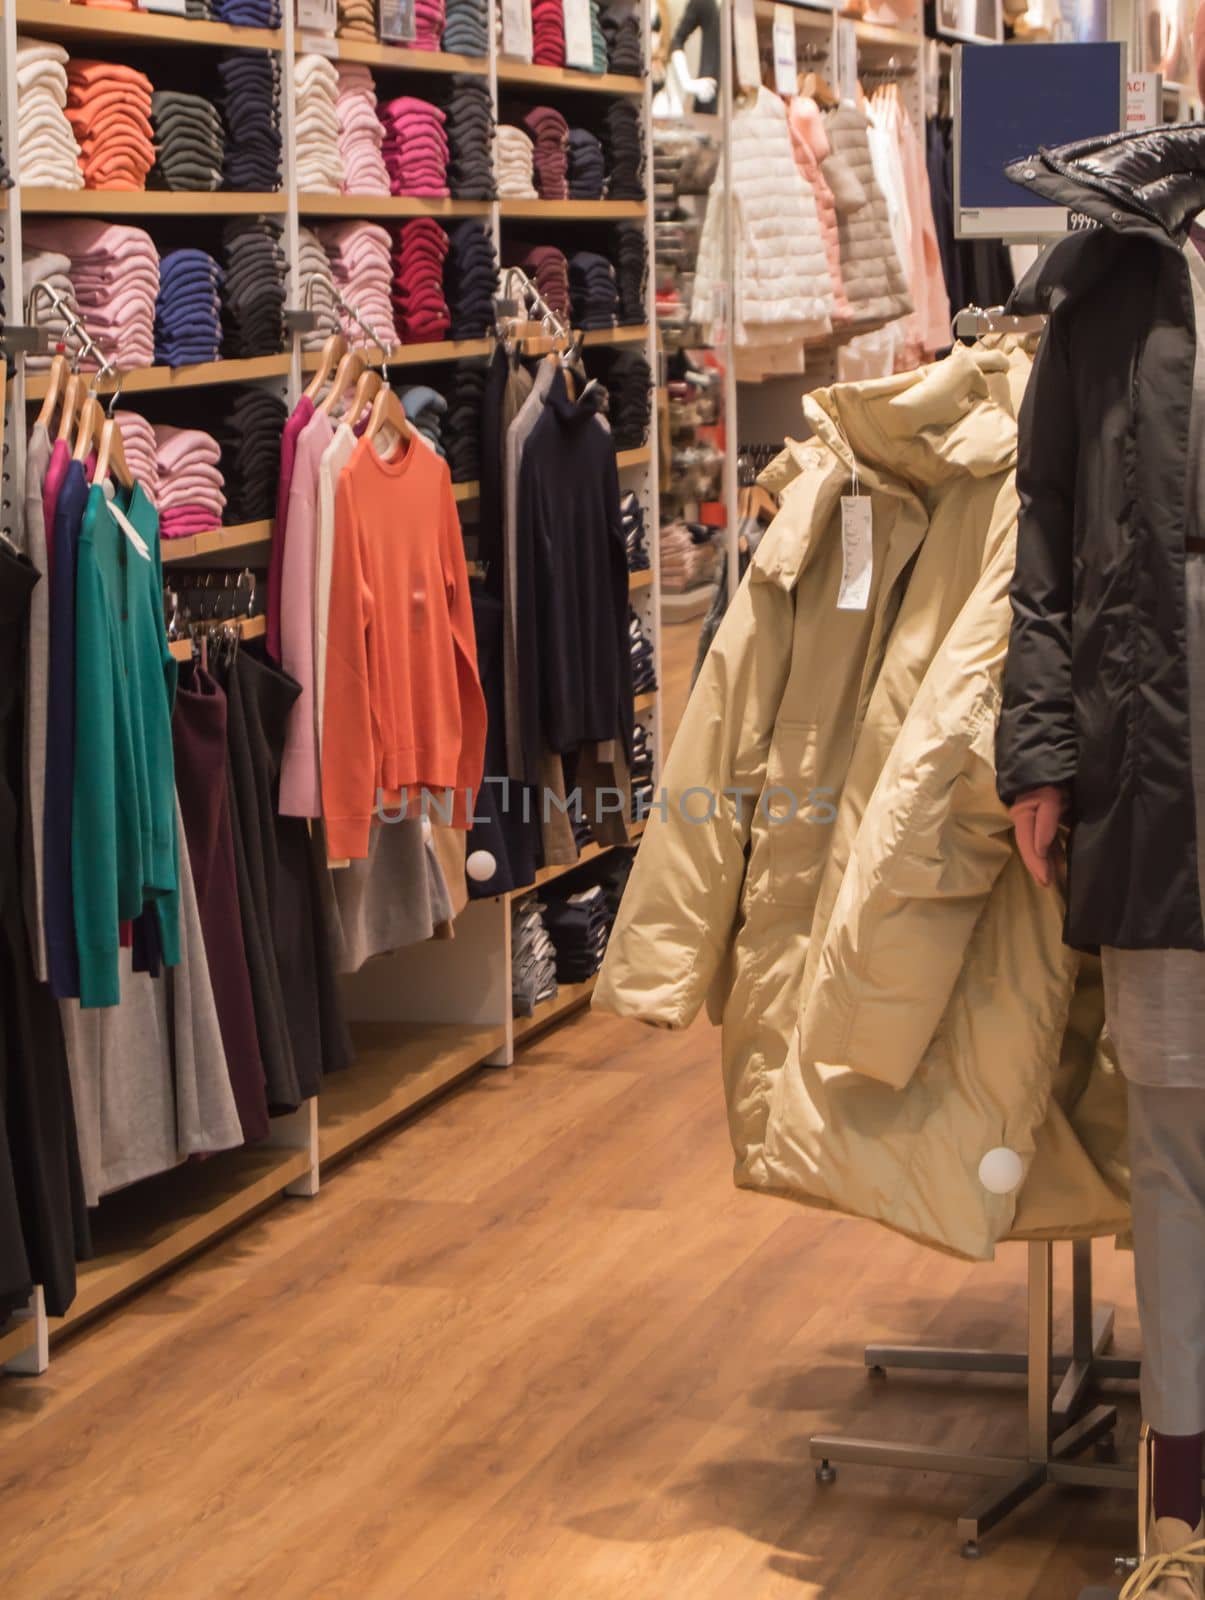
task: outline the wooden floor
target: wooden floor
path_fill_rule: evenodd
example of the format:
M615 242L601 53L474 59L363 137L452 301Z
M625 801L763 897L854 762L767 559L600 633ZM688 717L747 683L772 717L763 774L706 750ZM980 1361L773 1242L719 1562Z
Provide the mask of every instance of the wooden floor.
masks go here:
M1016 1381L865 1376L861 1350L868 1338L999 1345L1022 1342L1024 1250L1006 1247L996 1265L966 1268L875 1228L735 1192L721 1100L716 1035L704 1025L674 1036L587 1014L525 1049L514 1069L485 1073L334 1173L315 1201L287 1201L108 1318L58 1347L43 1380L0 1380L0 1594L22 1600L688 1600L1057 1600L1109 1575L1112 1555L1131 1544L1131 1510L1122 1497L1049 1492L1012 1520L978 1565L960 1561L953 1520L982 1485L848 1468L831 1487L815 1484L807 1442L816 1429L1007 1451L1022 1447L1025 1407ZM1119 1299L1119 1346L1136 1348L1128 1258L1097 1248L1099 1287ZM696 628L668 629L664 667L671 729L684 702Z
M1015 1382L865 1377L860 1348L868 1337L995 1343L1023 1333L1022 1250L975 1269L927 1253L878 1229L733 1191L714 1036L705 1026L675 1036L588 1014L526 1050L513 1070L486 1073L335 1173L316 1201L288 1201L100 1324L58 1347L45 1379L0 1381L0 1592L24 1600L235 1600L485 1600L814 1600L980 1600L1073 1597L1129 1540L1129 1509L1119 1497L1046 1493L975 1566L959 1560L952 1519L979 1486L847 1468L830 1488L814 1483L806 1440L819 1427L1009 1450L1022 1440L1023 1404ZM1127 1262L1100 1248L1099 1275L1122 1295L1121 1344L1135 1347Z

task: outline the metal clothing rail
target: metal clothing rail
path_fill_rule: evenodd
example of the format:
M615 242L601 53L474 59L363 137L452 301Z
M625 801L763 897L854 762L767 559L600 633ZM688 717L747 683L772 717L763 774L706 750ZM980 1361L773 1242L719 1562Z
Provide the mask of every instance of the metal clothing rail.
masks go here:
M502 293L495 302L496 319L499 324L507 317L514 317L525 303L527 309L537 311L541 321L553 336L572 341L572 330L566 326L558 314L547 303L536 285L520 267L509 267L504 270L502 277ZM517 282L521 299L515 298L514 287Z
M1048 1241L1028 1243L1028 1328L1026 1353L931 1347L867 1346L864 1360L871 1373L883 1375L888 1367L967 1373L1018 1374L1027 1377L1026 1451L1023 1456L1002 1456L838 1436L814 1435L809 1442L818 1482L831 1484L837 1476L834 1462L992 1478L1001 1482L973 1503L956 1523L966 1559L980 1556L980 1538L1047 1484L1133 1490L1138 1484L1137 1470L1106 1459L1118 1417L1114 1406L1089 1404L1100 1382L1138 1380L1140 1362L1110 1355L1114 1325L1113 1308L1093 1309L1091 1241L1072 1243L1072 1352L1060 1357L1053 1352L1053 1244ZM1098 1460L1090 1464L1076 1459L1094 1445ZM1063 1380L1052 1393L1055 1376Z
M120 393L122 370L107 357L91 336L78 315L50 284L40 280L33 288L28 299L26 314L32 324L39 296L49 299L53 308L64 316L68 324L68 333L76 337L80 345L79 352L73 352L76 366L82 357L93 356L97 362L96 377L113 377L116 381L117 387L108 408L111 414Z

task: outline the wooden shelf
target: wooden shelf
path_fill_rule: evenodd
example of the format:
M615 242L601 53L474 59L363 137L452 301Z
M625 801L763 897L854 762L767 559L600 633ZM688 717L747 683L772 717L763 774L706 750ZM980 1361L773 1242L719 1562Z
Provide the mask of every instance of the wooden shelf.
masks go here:
M419 365L439 361L448 361L489 356L494 348L494 341L490 339L432 342L395 347L388 355L388 366ZM306 372L317 371L321 361L321 351L306 351L302 357L302 369ZM370 363L379 364L382 353L374 347L363 347L363 352Z
M288 376L290 356L277 355L199 364L177 368L161 367L138 368L121 374L121 391L125 393L180 389ZM43 398L47 390L48 373L31 374L26 383L26 398L31 401ZM114 378L106 377L97 381L97 393L111 393L116 386Z
M833 23L833 12L822 8L815 9L796 3L792 0L784 0L794 14L797 30L805 30L809 32L827 32L831 34ZM774 19L775 7L773 0L755 0L755 16L758 21L772 23Z
M0 1332L0 1370L27 1353L37 1345L37 1323L32 1316L23 1320L5 1326Z
M547 201L539 199L503 199L498 203L502 220L541 220L588 221L617 220L626 218L643 219L647 213L646 202L625 200L561 201Z
M164 566L186 560L255 547L271 542L273 522L268 520L216 528L183 538L161 540L161 559Z
M659 690L653 690L634 697L633 708L637 714L653 708L657 705Z
M284 214L287 209L287 196L282 192L269 193L166 191L74 190L28 187L19 190L22 213L39 215L60 214L125 217L164 216L224 216L257 214Z
M64 39L122 40L128 43L280 50L283 44L282 30L231 26L224 23L183 18L155 12L118 12L53 0L16 0L16 16L19 32Z
M201 1248L266 1204L311 1170L309 1152L256 1146L213 1156L205 1161L189 1163L105 1198L92 1216L95 1257L78 1268L78 1294L66 1316L52 1322L52 1335L100 1311Z
M538 86L544 88L558 88L572 91L624 96L643 97L644 82L643 78L609 73L593 74L575 68L538 65L512 60L499 56L497 70L499 84Z
M327 38L298 31L295 47L297 54L319 53L341 61L359 63L384 69L442 74L460 73L488 76L488 58L441 52L431 52L349 38Z
M267 618L261 615L252 618L226 619L214 619L214 626L227 626L233 621L238 621L240 638L247 639L265 636L267 629ZM174 641L169 644L169 651L176 660L188 661L192 654L192 641L188 638Z
M653 573L651 568L629 574L629 592L635 592L653 586Z
M505 898L511 901L520 900L537 891L542 886L577 870L590 862L595 861L615 850L629 847L620 845L601 845L594 843L584 846L575 862L538 869L535 878L532 882L507 892ZM637 844L645 829L645 822L629 823L630 845Z
M454 499L459 503L477 501L480 497L480 484L474 480L469 482L453 483L453 489Z
M358 1057L350 1068L325 1080L319 1103L319 1160L324 1163L336 1158L405 1115L479 1065L505 1043L505 1029L500 1026L460 1024L363 1023L352 1026Z
M859 44L884 47L895 50L902 49L919 50L924 41L919 34L909 31L857 19L854 22L855 34Z
M651 463L651 446L643 446L636 449L617 452L616 460L618 469L622 470Z
M515 1045L527 1037L547 1027L568 1013L588 1004L597 982L596 975L581 983L560 985L555 996L537 1006L532 1016L514 1017L513 1036Z
M298 199L298 211L301 216L365 219L383 219L423 217L452 218L489 215L490 203L485 201L382 195L334 195L301 193Z

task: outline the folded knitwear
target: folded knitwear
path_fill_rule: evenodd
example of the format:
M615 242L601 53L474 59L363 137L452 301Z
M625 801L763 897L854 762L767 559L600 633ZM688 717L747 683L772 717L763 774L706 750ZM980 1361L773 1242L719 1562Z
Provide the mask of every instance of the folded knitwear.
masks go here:
M426 385L401 386L397 391L407 417L425 441L441 456L445 455L441 440L442 420L447 411L447 400L440 392Z
M400 226L395 232L392 256L393 272L393 306L401 343L408 344L441 341L448 337L451 319L443 288L444 263L450 249L448 235L432 218L416 218Z
M480 478L481 423L487 378L486 364L480 360L458 362L453 369L447 389L448 407L441 430L441 439L448 457L453 482L473 482Z
M383 226L366 221L349 221L314 229L330 261L332 282L349 306L353 306L378 336L384 349L391 350L399 341L394 323L392 296L393 278L391 236ZM364 343L366 329L345 311L339 310L344 331L352 343Z
M334 292L331 264L322 245L310 228L302 227L299 232L298 275L301 306L318 314L318 325L302 335L302 348L308 350L319 349L332 332L332 318L339 319L338 307Z
M444 287L450 318L450 337L454 340L482 338L489 334L494 324L494 300L498 283L498 266L492 236L487 226L475 218L448 227L449 248L444 265Z
M417 0L415 8L415 38L408 47L437 53L442 47L442 39L446 21L445 0Z
M376 112L376 90L371 71L365 66L340 62L337 68L336 112L338 127L338 149L343 175L343 192L348 194L385 195L390 194L390 176L381 153L384 131Z
M568 137L568 178L570 199L599 200L603 198L605 189L606 167L601 141L586 129L575 128L570 131Z
M495 121L488 87L484 79L457 73L451 77L452 91L447 103L445 129L448 147L447 180L452 197L464 199L493 200L496 196L492 157L495 127Z
M67 51L58 45L22 36L17 39L16 66L17 102L17 164L23 185L74 190L84 187L80 150L71 121L65 111L68 96Z
M442 38L442 49L448 52L478 57L488 56L490 15L488 0L448 0Z
M651 419L652 391L652 375L647 359L636 349L593 353L587 367L591 376L600 378L606 389L608 398L608 413L616 450L639 449L647 440Z
M562 0L532 0L531 10L533 42L533 64L560 67L565 65L565 40L563 6Z
M294 70L295 88L295 156L299 188L303 193L338 194L344 191L345 176L340 147L340 126L337 109L339 77L335 64L321 56L308 53L296 59Z
M221 87L216 100L225 126L225 149L223 163L223 188L244 192L274 192L281 182L280 66L277 56L247 51L223 53L217 66Z
M521 127L504 124L497 128L495 147L495 170L497 191L500 198L529 199L539 198L534 181L534 147L530 135Z
M200 249L187 248L168 252L160 260L160 282L155 313L155 363L175 367L218 360L222 353L221 300L222 272L216 260Z
M210 434L201 430L160 425L153 427L159 486L160 533L164 539L184 537L222 525L226 506L222 475L220 471L221 451L217 440Z
M236 359L276 353L285 348L283 313L286 296L286 262L281 219L265 217L230 218L223 224L221 255L224 271L222 290L223 353L227 358Z
M43 220L32 217L25 222L23 242L33 251L51 252L68 257L80 319L105 356L125 370L153 365L155 307L159 286L159 259L150 236L140 228L82 218ZM83 362L94 367L96 361L89 356Z
M550 308L567 324L571 319L571 301L568 264L565 255L556 247L544 245L534 246L512 239L505 242L502 267L520 266L534 282Z
M221 187L225 140L223 124L217 108L202 96L173 91L155 91L151 97L151 120L154 132L156 163L150 177L150 187L172 190L215 191Z
M569 274L573 327L589 331L609 328L615 325L618 306L618 292L613 265L607 258L594 252L578 251L569 258Z
M119 409L113 414L121 435L124 455L131 472L153 505L159 505L159 477L154 430L150 422L139 413Z
M537 106L526 113L523 123L533 139L533 156L536 186L541 198L548 200L565 200L568 196L568 126L562 114L553 107Z
M254 28L278 28L281 24L280 0L209 0L212 19L236 26Z
M639 325L645 322L647 315L648 257L647 242L644 225L634 222L620 224L615 233L615 253L616 275L619 293L618 322L625 325Z
M221 449L221 470L225 486L226 520L232 524L270 519L274 515L280 462L280 440L287 414L285 403L263 388L237 385L226 392L231 398L229 409L214 431Z
M81 169L88 189L134 191L145 189L147 177L156 160L151 119L152 87L145 75L123 64L72 58L67 65L68 90L66 112L79 146Z
M642 76L645 70L639 16L631 0L618 0L602 9L601 24L607 47L607 67L610 72L621 75Z
M378 105L377 111L384 130L382 154L390 176L390 189L392 194L438 198L450 195L447 180L449 150L443 109L429 102L412 96L403 96Z
M375 44L377 40L375 10L371 0L338 0L336 33L339 37L364 40Z
M608 164L608 196L612 199L641 200L645 198L644 175L645 156L640 111L628 100L616 100L609 105L603 119L604 125L603 142Z

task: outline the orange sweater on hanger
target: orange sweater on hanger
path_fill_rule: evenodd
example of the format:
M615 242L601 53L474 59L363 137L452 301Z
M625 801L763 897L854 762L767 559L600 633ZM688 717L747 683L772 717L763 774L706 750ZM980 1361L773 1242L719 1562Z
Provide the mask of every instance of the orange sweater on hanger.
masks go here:
M452 825L466 829L471 808L465 791L476 793L482 778L486 724L485 704L477 673L475 635L461 530L447 464L414 433L383 460L372 437L362 438L338 481L325 673L321 777L328 854L332 861L365 858L379 798L392 812L402 795L416 803L425 787L441 809L452 798Z

